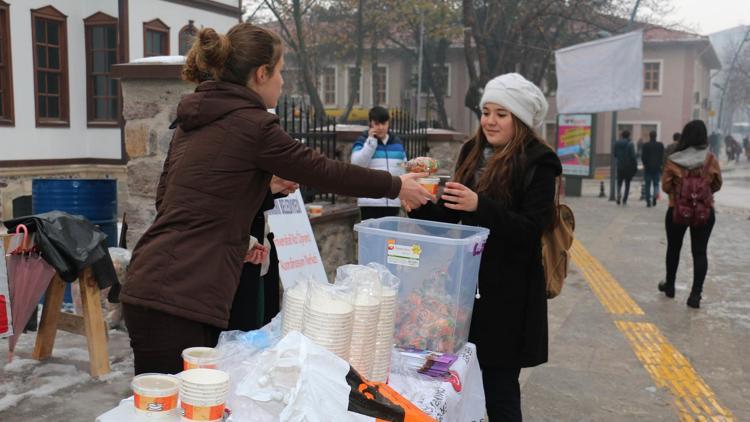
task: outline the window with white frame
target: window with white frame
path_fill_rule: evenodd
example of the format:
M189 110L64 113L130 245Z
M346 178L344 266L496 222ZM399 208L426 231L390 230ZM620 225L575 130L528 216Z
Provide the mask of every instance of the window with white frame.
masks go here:
M322 98L324 105L336 105L336 69L333 67L327 67L322 70L321 81L320 94Z
M644 93L655 94L661 93L661 76L662 72L661 65L661 61L644 61L644 73L643 77L644 83Z
M387 99L388 81L388 68L385 66L377 66L374 72L373 77L373 96L373 105L383 105L387 104L388 98Z
M348 83L347 88L347 95L346 99L348 103L349 95L354 91L354 96L353 105L360 105L361 103L362 84L363 78L361 67L360 70L359 75L357 75L357 68L353 66L347 67L347 79Z

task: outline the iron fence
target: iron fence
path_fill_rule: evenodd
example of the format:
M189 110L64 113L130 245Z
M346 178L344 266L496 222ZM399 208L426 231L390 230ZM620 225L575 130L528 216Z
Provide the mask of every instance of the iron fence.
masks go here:
M391 110L390 128L402 141L408 158L410 159L421 156L426 156L429 151L427 140L427 132L426 128L420 128L417 120L411 116L408 112L398 109Z
M276 110L283 128L291 136L330 159L339 159L336 146L336 120L327 116L317 119L313 108L300 99L285 97L280 100ZM319 200L335 203L335 195L331 193L320 193L309 187L301 186L301 192L306 203Z

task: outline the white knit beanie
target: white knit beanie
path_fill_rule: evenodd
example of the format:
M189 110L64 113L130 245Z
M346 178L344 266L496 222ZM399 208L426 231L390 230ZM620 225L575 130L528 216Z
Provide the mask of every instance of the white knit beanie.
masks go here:
M487 103L496 103L510 112L532 129L538 128L543 124L548 108L548 104L542 91L534 84L517 73L509 73L496 77L488 82L480 102L480 109Z

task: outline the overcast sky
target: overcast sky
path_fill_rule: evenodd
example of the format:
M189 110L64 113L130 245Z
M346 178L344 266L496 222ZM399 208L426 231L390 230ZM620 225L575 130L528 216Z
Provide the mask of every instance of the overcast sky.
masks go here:
M674 7L674 16L665 17L670 21L678 21L682 23L687 27L701 34L706 35L719 31L741 25L750 25L750 0L670 0Z

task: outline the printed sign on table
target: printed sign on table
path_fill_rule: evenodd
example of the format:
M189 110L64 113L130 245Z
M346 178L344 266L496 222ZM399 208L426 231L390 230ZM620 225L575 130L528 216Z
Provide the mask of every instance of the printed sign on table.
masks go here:
M312 278L320 282L328 282L327 277L301 194L299 190L287 197L275 200L275 208L268 212L268 223L271 230L274 234L274 243L278 252L280 277L284 288L288 289L295 285L299 280Z
M563 167L563 175L582 176L586 177L591 175L592 135L592 115L588 114L575 114L573 115L559 115L558 120L557 152Z

